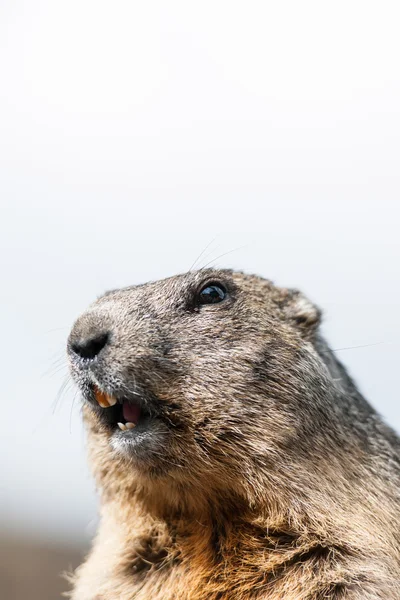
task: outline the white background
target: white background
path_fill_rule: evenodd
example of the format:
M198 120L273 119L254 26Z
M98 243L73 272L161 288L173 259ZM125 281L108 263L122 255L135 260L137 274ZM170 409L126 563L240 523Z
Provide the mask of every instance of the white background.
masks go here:
M185 1L1 0L0 7L0 143L1 347L0 527L53 537L68 544L89 537L93 531L96 508L94 491L86 463L78 399L68 386L53 405L67 373L64 356L65 341L72 322L95 296L110 288L167 276L188 269L205 247L212 242L199 262L244 269L271 278L280 284L301 288L325 310L324 332L369 399L393 426L400 430L399 386L400 332L399 322L400 50L398 2L339 1Z

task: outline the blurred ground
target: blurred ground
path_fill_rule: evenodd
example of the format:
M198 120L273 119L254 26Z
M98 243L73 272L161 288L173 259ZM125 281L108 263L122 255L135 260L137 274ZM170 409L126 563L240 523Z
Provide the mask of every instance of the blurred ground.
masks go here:
M23 540L0 535L0 595L3 600L54 600L62 597L62 592L68 591L69 584L62 576L63 572L72 570L78 566L87 550L83 548L73 548L59 547L32 540Z

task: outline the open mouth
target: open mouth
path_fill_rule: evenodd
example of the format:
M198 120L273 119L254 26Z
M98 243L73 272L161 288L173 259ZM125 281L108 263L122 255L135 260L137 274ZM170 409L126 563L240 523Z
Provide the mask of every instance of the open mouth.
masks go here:
M125 398L118 398L104 392L95 385L92 388L93 397L101 408L101 415L107 425L112 428L118 427L123 432L135 429L147 414L141 405Z

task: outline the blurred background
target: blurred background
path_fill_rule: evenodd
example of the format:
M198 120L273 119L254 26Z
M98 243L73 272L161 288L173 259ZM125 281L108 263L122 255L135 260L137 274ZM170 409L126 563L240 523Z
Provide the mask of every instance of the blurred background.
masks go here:
M0 155L1 356L2 392L0 451L0 587L4 600L52 600L68 587L58 574L78 565L96 528L96 493L86 464L85 439L80 416L80 400L67 376L65 345L70 325L89 302L108 289L164 277L190 268L192 264L232 267L263 275L282 285L301 288L325 310L324 333L370 401L393 427L400 431L398 376L400 353L399 332L400 54L399 3L358 1L187 1L1 0L0 5Z

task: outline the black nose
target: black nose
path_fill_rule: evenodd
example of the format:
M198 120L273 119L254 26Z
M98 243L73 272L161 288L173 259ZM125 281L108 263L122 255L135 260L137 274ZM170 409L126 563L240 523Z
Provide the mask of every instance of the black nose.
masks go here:
M76 341L71 344L71 350L82 358L90 360L94 359L101 351L106 345L108 341L109 337L108 333L102 333L88 339L84 339L78 342Z

